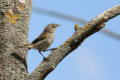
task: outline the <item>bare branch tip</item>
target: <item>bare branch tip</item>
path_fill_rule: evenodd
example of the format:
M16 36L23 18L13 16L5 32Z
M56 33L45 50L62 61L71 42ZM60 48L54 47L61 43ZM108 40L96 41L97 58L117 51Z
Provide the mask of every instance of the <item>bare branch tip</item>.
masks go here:
M77 25L76 23L74 28L76 30L74 31L79 30L79 28L80 28L78 24Z

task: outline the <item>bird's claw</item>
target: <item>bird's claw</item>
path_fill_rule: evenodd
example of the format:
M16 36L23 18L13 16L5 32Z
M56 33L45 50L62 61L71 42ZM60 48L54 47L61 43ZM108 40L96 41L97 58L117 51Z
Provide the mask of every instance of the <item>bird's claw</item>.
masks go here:
M48 61L48 58L44 57L43 60L44 61Z
M50 48L52 49L48 49L44 51L42 52L45 52L51 50L52 51L58 48Z

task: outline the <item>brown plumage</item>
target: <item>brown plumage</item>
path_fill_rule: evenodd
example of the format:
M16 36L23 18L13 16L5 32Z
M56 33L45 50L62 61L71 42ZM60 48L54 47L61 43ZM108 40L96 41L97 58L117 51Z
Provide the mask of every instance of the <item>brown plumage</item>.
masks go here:
M39 50L40 54L43 56L41 53L41 51L45 51L49 46L50 48L50 46L52 43L54 39L54 33L57 27L61 25L55 24L48 24L40 35L34 40L33 41L31 44L25 44L25 45L18 47L21 48L26 48L31 49L31 48Z

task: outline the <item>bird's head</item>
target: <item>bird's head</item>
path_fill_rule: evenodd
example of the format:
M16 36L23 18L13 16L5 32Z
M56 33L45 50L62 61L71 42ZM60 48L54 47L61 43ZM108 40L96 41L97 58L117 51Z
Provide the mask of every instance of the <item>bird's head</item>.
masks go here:
M58 24L48 24L46 27L46 29L53 31L59 26L61 25Z
M61 26L58 24L49 24L45 27L45 31L50 32L54 32L58 26Z
M48 24L45 28L46 31L50 32L54 32L58 26L61 26L58 24Z

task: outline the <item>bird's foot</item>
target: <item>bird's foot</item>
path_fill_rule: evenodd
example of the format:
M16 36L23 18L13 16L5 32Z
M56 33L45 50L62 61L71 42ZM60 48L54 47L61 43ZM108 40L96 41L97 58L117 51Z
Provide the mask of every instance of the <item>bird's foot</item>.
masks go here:
M52 51L58 48L50 48L52 49L48 49L44 51L42 52L45 52L51 50Z
M52 48L51 51L55 50L56 49L58 48Z
M47 58L41 53L41 50L39 50L39 52L43 57L43 59Z
M44 57L43 60L44 61L48 61L48 58Z

